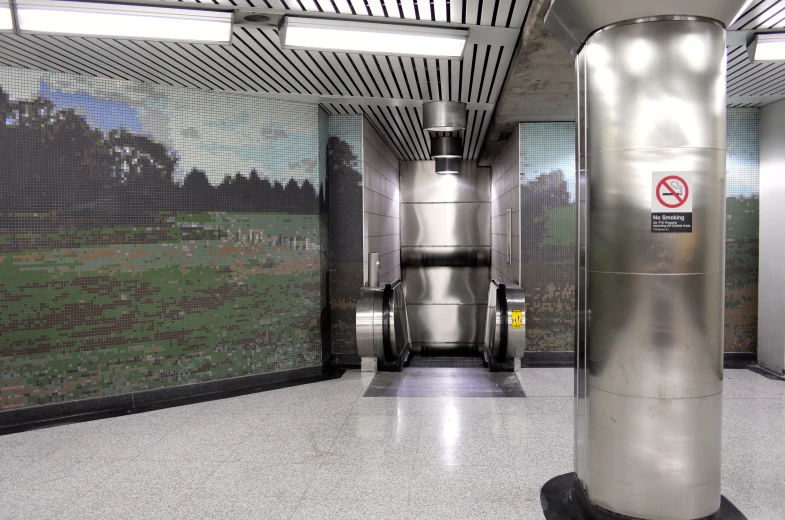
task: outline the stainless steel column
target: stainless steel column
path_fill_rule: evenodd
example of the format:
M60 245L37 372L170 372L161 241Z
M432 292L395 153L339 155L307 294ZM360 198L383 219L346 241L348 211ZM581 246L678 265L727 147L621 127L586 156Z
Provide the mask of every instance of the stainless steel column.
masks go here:
M720 507L724 282L726 95L725 29L721 21L696 15L714 15L727 24L744 2L723 0L674 2L555 0L547 21L566 46L578 52L576 63L579 97L577 119L578 157L578 253L576 361L575 469L591 501L602 508L634 518L688 520L710 516ZM685 233L654 233L651 228L653 176L667 172L691 177L692 231Z
M714 20L656 20L611 27L592 36L585 46L586 149L587 211L587 342L586 491L593 502L612 511L640 518L695 519L713 514L720 506L725 198L725 30ZM651 226L652 175L656 172L692 173L693 232L689 233L652 233Z

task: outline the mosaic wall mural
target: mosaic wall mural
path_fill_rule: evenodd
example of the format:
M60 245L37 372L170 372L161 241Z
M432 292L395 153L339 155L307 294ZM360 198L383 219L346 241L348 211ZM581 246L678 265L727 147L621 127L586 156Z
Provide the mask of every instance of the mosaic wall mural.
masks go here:
M359 290L363 282L363 115L331 115L329 119L329 141L327 150L329 222L329 241L331 245L329 252L329 295L331 319L331 336L332 352L339 356L343 354L356 355L357 351L355 322L356 302Z
M321 314L325 303L319 286L326 282L326 200L325 195L326 155L319 156L319 113L316 105L2 68L0 72L0 397L1 410L229 377L319 365L322 361Z
M574 166L575 140L573 123L521 123L520 138L522 245L522 286L527 290L527 340L529 350L550 351L573 351L575 280L575 181ZM755 352L757 348L758 238L759 222L759 110L754 108L728 109L727 137L727 214L725 352Z
M521 285L526 292L527 306L527 349L539 351L573 350L575 282L575 136L574 124L570 122L549 123L521 123L519 127L521 204Z
M759 180L760 172L759 135L760 131L759 109L755 108L728 109L727 130L727 164L726 197L727 211L726 247L725 316L725 352L757 352L759 236Z

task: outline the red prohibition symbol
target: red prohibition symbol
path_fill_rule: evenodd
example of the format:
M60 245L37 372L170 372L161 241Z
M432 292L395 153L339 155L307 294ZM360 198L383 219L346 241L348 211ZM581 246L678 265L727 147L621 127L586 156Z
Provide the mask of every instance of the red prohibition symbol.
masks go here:
M686 182L679 176L672 175L664 178L659 182L656 188L656 196L659 203L668 208L674 209L682 206L687 200L689 196L689 188Z

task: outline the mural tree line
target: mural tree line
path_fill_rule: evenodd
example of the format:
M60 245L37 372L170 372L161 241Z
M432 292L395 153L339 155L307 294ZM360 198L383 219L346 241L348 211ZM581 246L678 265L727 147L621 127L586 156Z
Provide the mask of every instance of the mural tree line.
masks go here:
M4 213L56 212L58 216L78 218L100 218L105 224L117 219L125 224L157 221L156 211L242 211L314 214L327 212L323 186L318 191L307 179L301 186L292 178L286 185L262 179L255 169L247 175L227 175L219 186L211 185L205 172L194 167L180 183L173 178L177 163L177 155L149 137L122 130L103 131L93 128L71 108L58 110L51 101L40 97L31 101L11 101L7 93L0 89L0 174L4 188L0 193L0 206Z

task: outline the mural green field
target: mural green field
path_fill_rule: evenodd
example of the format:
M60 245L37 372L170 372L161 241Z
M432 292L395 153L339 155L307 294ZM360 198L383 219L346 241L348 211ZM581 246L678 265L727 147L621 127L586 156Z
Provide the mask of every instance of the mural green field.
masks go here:
M163 220L173 220L169 226L151 229L101 228L99 232L52 232L4 234L6 245L17 239L34 243L38 237L68 247L31 249L0 253L0 330L3 340L0 361L3 367L2 408L112 394L134 390L318 364L322 359L319 338L319 273L318 216L303 215L207 212L194 214L162 214ZM196 240L191 238L200 234L217 238ZM101 245L88 245L100 235ZM151 236L161 241L150 243Z

